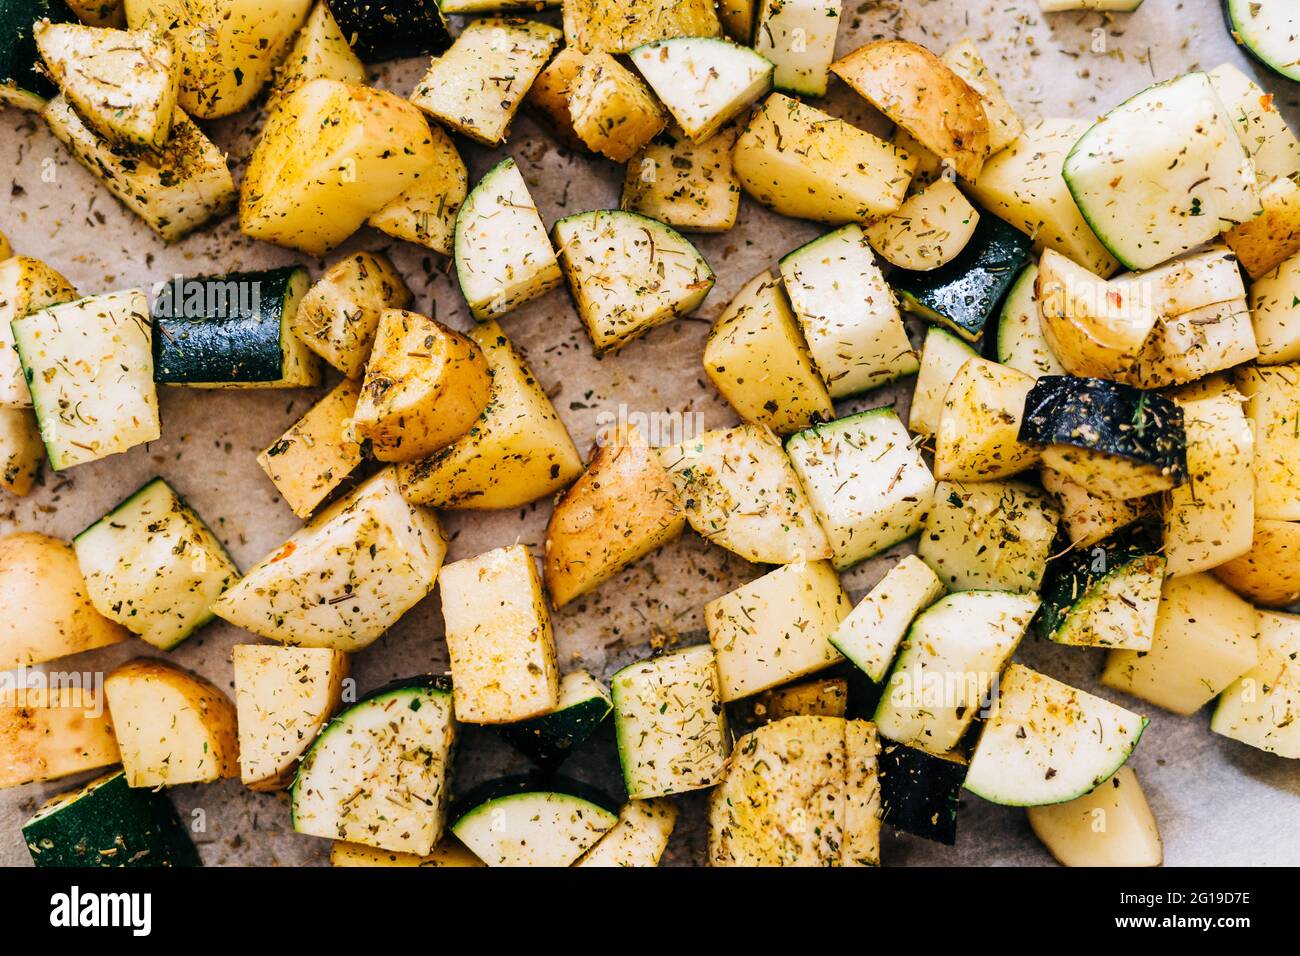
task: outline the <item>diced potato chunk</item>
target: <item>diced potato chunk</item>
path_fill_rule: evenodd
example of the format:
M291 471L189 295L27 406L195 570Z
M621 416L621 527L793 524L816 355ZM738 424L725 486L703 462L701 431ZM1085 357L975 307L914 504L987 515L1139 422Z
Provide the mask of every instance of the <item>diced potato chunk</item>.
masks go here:
M361 445L345 433L345 424L352 418L360 393L360 380L345 379L314 406L273 444L258 455L258 462L297 517L306 518L336 489L354 473L364 458Z
M606 52L597 49L585 57L568 90L569 111L574 131L589 148L616 162L625 162L667 126L667 118L644 84L632 73Z
M563 0L563 25L566 45L585 53L600 49L615 54L627 53L639 46L656 40L674 37L719 36L721 28L713 3L708 0L626 0L614 5L598 0Z
M448 135L438 127L431 127L434 160L414 185L371 215L367 221L369 225L395 238L418 244L444 255L452 254L454 226L458 212L468 193L468 174L465 164Z

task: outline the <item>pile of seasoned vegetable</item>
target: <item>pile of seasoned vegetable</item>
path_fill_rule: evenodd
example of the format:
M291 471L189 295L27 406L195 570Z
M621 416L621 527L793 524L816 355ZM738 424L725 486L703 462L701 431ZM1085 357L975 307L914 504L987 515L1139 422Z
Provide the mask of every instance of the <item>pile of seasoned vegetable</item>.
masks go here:
M0 246L0 485L25 496L45 465L62 472L160 438L158 388L330 389L257 460L303 527L242 573L206 521L161 477L148 482L69 542L27 531L0 539L0 668L28 667L138 638L159 652L113 669L101 687L9 691L0 704L0 787L118 767L44 805L22 830L41 866L194 866L199 858L164 789L236 776L253 791L285 791L296 832L332 840L334 865L657 866L686 792L708 789L708 861L715 866L879 865L882 824L951 845L962 792L1026 810L1032 830L1063 865L1159 865L1159 828L1129 761L1148 718L1012 660L1027 635L1104 654L1101 684L1129 703L1188 715L1212 705L1211 731L1283 758L1300 759L1300 617L1284 612L1300 593L1300 145L1266 93L1231 64L1158 82L1095 120L1020 117L970 39L938 52L902 39L877 39L835 60L839 0L563 0L560 20L517 0L126 0L125 4L16 0L0 5L0 102L36 112L78 161L165 242L236 212L245 236L321 258L365 226L448 257L474 326L458 330L416 310L404 277L382 253L348 252L314 281L306 266L175 279L153 297L135 288L84 295L51 265ZM751 278L717 316L701 362L740 422L660 447L630 424L605 428L587 462L503 324L512 311L564 284L598 357L701 308L715 273L687 236L734 227L743 197L828 229ZM708 643L669 648L608 675L561 670L550 618L689 529L764 569L704 608ZM526 105L573 154L627 165L620 209L589 209L546 224L509 155L472 185L455 137L499 148ZM451 669L356 695L348 664L437 588ZM439 511L512 509L552 499L542 554L515 543L451 563ZM1226 3L1235 37L1283 75L1300 80L1300 17L1285 0ZM494 726L536 769L465 790L451 775L459 724ZM233 647L235 699L166 656L216 617L264 640ZM558 772L609 721L622 771L625 800ZM265 121L240 184L202 124L261 104ZM817 107L833 74L896 127L888 141ZM432 59L409 97L368 86L366 64L413 55ZM912 539L917 542L855 603L839 575ZM840 415L835 404L911 377L912 403ZM1042 10L1133 10L1141 0L1042 0Z

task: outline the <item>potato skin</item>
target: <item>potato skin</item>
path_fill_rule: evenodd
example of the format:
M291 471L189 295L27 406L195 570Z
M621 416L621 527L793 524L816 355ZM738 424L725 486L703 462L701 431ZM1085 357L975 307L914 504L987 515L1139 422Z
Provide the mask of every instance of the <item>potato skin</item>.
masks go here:
M128 640L132 636L126 629L99 614L89 600L83 575L71 546L64 541L34 532L22 532L0 539L0 606L6 610L0 617L0 669L34 664Z
M959 176L969 181L977 179L989 150L989 124L980 95L938 57L920 45L902 40L878 40L864 46L833 64L830 69L850 86L931 151L952 162Z
M617 431L597 446L585 473L568 489L555 506L547 526L544 561L545 581L556 609L594 589L643 556L679 536L686 520L674 483L658 457L633 425Z
M1285 607L1300 599L1300 523L1287 521L1261 519L1256 521L1251 549L1246 553L1223 564L1213 570L1215 576L1233 590L1257 604L1272 607Z

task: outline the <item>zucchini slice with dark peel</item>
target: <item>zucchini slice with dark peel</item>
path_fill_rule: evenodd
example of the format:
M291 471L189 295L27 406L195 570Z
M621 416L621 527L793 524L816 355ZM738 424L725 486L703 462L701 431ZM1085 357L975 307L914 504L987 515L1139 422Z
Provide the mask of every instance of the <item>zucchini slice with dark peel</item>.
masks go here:
M575 671L564 676L561 682L559 704L554 712L503 727L500 732L511 744L543 770L554 770L581 744L591 736L613 709L608 691L601 682L585 671Z
M431 55L443 52L451 45L452 39L445 20L436 0L326 0L327 5L352 49L367 64L421 55Z
M878 758L882 821L895 829L950 846L955 844L960 793L967 771L966 759L954 752L938 756L913 748L883 740Z
M1061 644L1097 647L1117 647L1139 651L1150 650L1166 565L1158 543L1140 526L1091 547L1072 550L1049 563L1040 594L1042 602L1035 626L1040 636Z
M1300 81L1300 10L1292 0L1224 0L1224 11L1232 38L1250 55L1273 71L1292 80Z
M1126 385L1102 379L1067 376L1044 376L1036 382L1027 399L1019 436L1022 442L1044 446L1043 463L1096 495L1128 500L1181 485L1187 480L1187 439L1181 408L1167 398Z
M905 309L933 323L948 326L964 339L973 342L980 339L987 324L1006 294L1027 263L1034 242L1030 237L994 216L982 216L965 248L951 261L937 269L921 272L897 270L890 275L890 282Z
M299 267L287 267L261 272L237 273L219 277L179 278L163 286L153 305L154 381L165 384L216 387L302 387L320 383L319 361L292 332L294 314L310 283L307 271Z
M0 107L8 105L39 112L47 98L54 96L57 89L40 68L40 58L34 36L34 26L39 20L48 19L55 22L75 22L76 18L62 0L4 0L0 5L0 23L4 24L0 36Z
M570 778L523 775L492 780L470 791L453 805L451 831L488 866L542 867L569 866L600 840L618 821L617 804L595 788Z

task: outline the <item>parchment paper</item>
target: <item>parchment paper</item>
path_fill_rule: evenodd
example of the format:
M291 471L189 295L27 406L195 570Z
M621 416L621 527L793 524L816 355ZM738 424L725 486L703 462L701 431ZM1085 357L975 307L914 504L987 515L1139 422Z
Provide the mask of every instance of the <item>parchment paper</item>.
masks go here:
M1233 60L1272 93L1295 129L1299 87L1258 67L1233 47L1216 0L1147 0L1135 15L1039 14L1035 0L848 0L839 32L838 56L878 36L903 36L940 51L967 34L975 39L1022 118L1098 115L1155 80ZM0 499L0 534L26 528L69 538L155 473L171 481L221 536L245 570L300 526L254 459L325 391L223 392L160 387L163 438L120 456L53 474L28 499ZM590 447L601 412L699 412L707 428L733 424L737 417L708 383L699 361L710 322L747 279L820 231L814 224L781 218L745 198L738 227L724 235L694 238L719 277L698 316L662 327L613 356L597 359L563 288L505 318L506 333L525 350L581 451ZM1282 760L1210 733L1207 712L1182 719L1096 687L1103 652L1052 646L1027 637L1016 658L1059 678L1151 714L1151 724L1133 759L1161 828L1168 865L1300 864L1300 763ZM175 245L165 246L76 164L36 118L11 110L0 114L0 223L19 252L46 259L86 293L150 284L167 278L303 262L301 255L244 239L233 216ZM703 641L702 605L763 571L689 534L553 618L563 669L585 666L601 676L650 653L652 643ZM327 861L329 841L293 834L284 795L252 794L234 780L213 785L177 787L170 794L197 834L205 864L314 865ZM566 153L529 116L520 115L506 149L519 161L548 226L559 215L618 205L623 168L597 158ZM955 849L885 831L884 864L1050 864L1021 812L964 795ZM447 668L436 591L379 641L353 658L361 692L396 677ZM356 250L382 250L393 259L416 294L416 306L461 329L472 322L441 257L365 229L328 259ZM513 511L446 513L451 561L520 540L539 553L550 501ZM490 731L470 727L461 736L455 770L456 791L500 773L525 771L528 763ZM230 646L258 639L218 621L167 656L233 692ZM79 781L75 778L0 792L0 865L29 864L18 827L43 799ZM566 764L566 772L622 795L609 726ZM680 796L682 814L664 864L698 864L705 848L704 797ZM238 177L262 116L251 112L208 126L216 140L231 152ZM888 125L834 79L821 106L876 133ZM57 669L103 671L135 655L162 653L136 641L56 663ZM428 63L421 60L383 66L373 77L374 84L407 95ZM904 410L913 385L910 379L839 407L840 414L896 401ZM899 551L846 574L845 583L856 600L883 574ZM474 181L504 154L458 140ZM326 263L306 260L315 277Z

